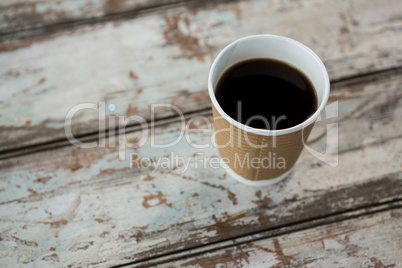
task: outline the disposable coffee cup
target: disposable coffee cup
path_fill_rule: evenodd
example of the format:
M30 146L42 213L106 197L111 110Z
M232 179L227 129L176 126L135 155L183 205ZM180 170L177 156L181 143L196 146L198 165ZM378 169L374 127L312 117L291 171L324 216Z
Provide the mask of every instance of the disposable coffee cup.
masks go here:
M317 55L303 44L289 38L273 35L254 35L237 40L227 46L218 54L211 67L208 79L208 89L212 104L215 132L214 132L216 144L223 164L228 174L235 179L245 184L253 186L266 186L280 181L286 178L291 172L304 147L306 141L317 119L327 103L330 89L328 74L324 65ZM254 128L241 123L228 115L221 107L215 95L217 84L224 73L231 67L240 62L254 59L270 59L280 61L299 70L309 79L315 91L317 99L317 110L308 118L304 122L286 129L271 130Z

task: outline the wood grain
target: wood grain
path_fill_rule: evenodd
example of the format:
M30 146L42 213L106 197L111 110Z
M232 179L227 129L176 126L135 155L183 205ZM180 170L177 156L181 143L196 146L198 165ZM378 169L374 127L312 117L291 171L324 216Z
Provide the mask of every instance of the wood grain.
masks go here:
M208 244L216 243L264 231L362 208L402 199L401 147L402 142L400 121L402 117L400 95L401 76L397 75L380 80L338 88L331 93L331 101L338 101L338 117L330 119L339 127L339 152L337 168L330 166L304 151L291 177L279 184L269 187L258 188L246 187L227 176L222 168L214 168L212 160L218 157L217 151L211 144L211 133L205 130L212 119L189 121L185 132L194 143L211 145L204 149L196 149L184 138L170 148L155 148L155 146L172 142L180 135L182 126L179 121L152 129L153 141L149 139L143 146L137 146L144 132L138 131L127 134L126 139L132 142L132 147L119 156L119 147L110 145L108 140L104 148L82 149L73 146L22 156L0 161L0 229L2 262L9 265L27 263L34 265L108 266L143 261L147 259ZM327 148L330 161L338 156L332 146L337 137L322 135L321 130L326 128L317 124L309 146L318 150ZM147 158L155 160L169 158L165 165L157 168L140 166L147 163ZM129 153L137 153L143 162L136 160L130 169ZM185 169L182 162L175 163L174 154L191 164Z
M155 8L172 3L183 2L186 1L162 0L98 0L85 1L79 0L67 0L62 1L42 0L25 1L17 0L3 0L0 4L0 32L6 33L40 27L45 27L54 24L64 23L94 19L98 19L108 15L119 13L130 13L140 10Z
M204 268L215 267L334 267L399 267L402 263L402 258L400 251L402 244L402 219L402 208L349 220L272 238L242 244L215 251L156 266L154 267L200 267Z
M266 33L285 35L300 41L313 49L324 61L333 80L401 66L402 57L402 37L400 12L402 8L400 0L389 0L386 4L375 1L291 1L262 1L222 3L217 6L203 6L196 8L178 7L127 20L79 26L70 29L62 28L50 33L40 29L0 37L0 95L0 152L51 142L65 140L64 121L69 109L80 103L105 103L106 119L99 118L99 110L85 109L75 115L72 125L72 134L81 136L98 133L100 126L109 129L109 115L122 116L138 115L147 120L151 120L150 105L156 103L176 105L184 114L211 107L206 88L208 68L217 52L230 42L240 37L253 34ZM173 111L168 109L157 113L154 118L159 119L178 115ZM113 111L108 110L110 104L116 105Z

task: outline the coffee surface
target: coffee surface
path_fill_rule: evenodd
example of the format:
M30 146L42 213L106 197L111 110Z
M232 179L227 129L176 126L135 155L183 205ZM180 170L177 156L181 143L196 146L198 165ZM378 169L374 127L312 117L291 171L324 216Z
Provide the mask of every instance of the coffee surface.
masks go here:
M287 64L279 61L267 59L253 59L238 63L230 68L223 74L218 82L215 94L218 101L224 111L232 118L246 125L256 128L273 130L290 128L303 122L317 110L317 98L313 86L309 80L303 73Z

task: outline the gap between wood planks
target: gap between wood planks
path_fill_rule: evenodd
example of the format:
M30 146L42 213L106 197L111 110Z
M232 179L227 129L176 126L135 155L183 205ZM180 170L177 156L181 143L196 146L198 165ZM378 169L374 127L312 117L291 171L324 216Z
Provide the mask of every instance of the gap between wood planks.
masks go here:
M91 25L124 20L156 13L169 9L182 6L186 6L191 9L200 8L206 8L214 6L218 4L236 2L240 2L237 0L225 0L219 1L215 0L211 1L197 0L179 0L138 8L121 12L103 15L102 16L79 19L45 25L12 31L4 32L0 32L0 42L9 39L35 39L57 33L64 30L73 29L80 26Z
M148 267L157 265L161 265L165 263L174 261L203 254L208 252L225 249L231 247L238 246L242 244L268 239L288 234L302 231L351 219L357 219L361 217L394 209L402 208L402 199L397 199L375 204L331 214L324 217L316 218L311 219L276 227L258 232L251 232L246 235L228 239L202 246L175 251L158 256L118 265L112 267Z
M56 23L12 31L4 32L0 32L0 40L10 39L27 38L32 38L39 37L45 35L52 34L68 29L72 29L79 26L88 25L92 25L96 24L127 19L143 15L157 12L161 10L167 9L183 5L189 2L193 2L197 0L180 0L172 2L168 3L162 3L158 5L150 6L117 13L114 13L101 16L82 19L68 21Z
M331 80L331 90L338 90L342 87L354 85L382 79L389 77L400 75L402 74L402 66L399 66L362 74L354 75L348 77L344 77L339 79ZM0 160L7 159L23 155L30 154L42 151L55 149L73 145L67 138L63 138L48 142L26 146L14 149L11 149L0 152ZM174 115L167 116L155 119L153 123L149 120L145 120L151 127L159 127L179 122L178 116ZM212 116L212 112L210 107L202 109L183 113L185 121L194 116ZM99 140L99 132L96 131L80 135L76 135L75 138L81 142L87 142ZM126 125L125 132L126 134L142 130L141 129L141 125L136 123ZM105 135L100 138L108 138L109 134L119 130L118 125L113 129L105 129Z

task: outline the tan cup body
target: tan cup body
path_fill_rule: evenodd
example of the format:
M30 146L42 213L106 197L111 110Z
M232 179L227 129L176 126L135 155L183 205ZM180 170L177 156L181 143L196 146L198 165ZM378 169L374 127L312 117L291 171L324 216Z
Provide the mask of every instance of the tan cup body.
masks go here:
M284 37L269 35L259 35L244 38L236 41L225 48L216 58L209 75L209 91L212 102L216 142L221 158L228 167L228 173L234 178L246 184L257 186L269 185L285 178L290 172L300 155L316 120L327 102L329 91L329 79L325 68L321 61L313 52L303 45L293 40ZM222 110L214 95L216 85L220 77L228 68L241 61L255 58L270 58L283 61L302 71L310 80L315 88L318 101L318 109L311 117L301 124L288 129L274 131L250 128L244 125L230 117Z

